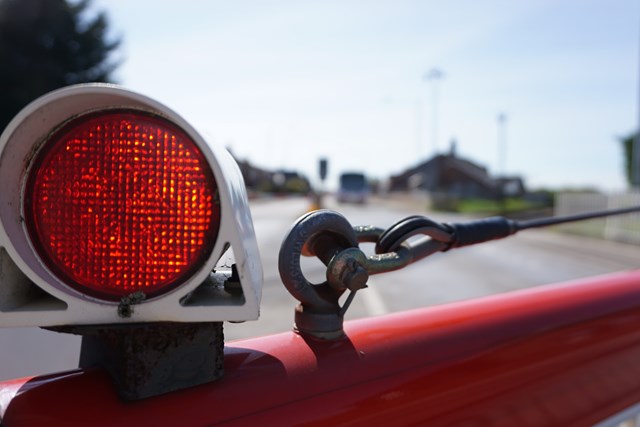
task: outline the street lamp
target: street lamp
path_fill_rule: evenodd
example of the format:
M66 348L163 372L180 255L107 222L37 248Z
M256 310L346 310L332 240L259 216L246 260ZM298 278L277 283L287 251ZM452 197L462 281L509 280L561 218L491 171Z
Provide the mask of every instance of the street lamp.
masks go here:
M444 78L444 73L440 69L436 68L431 68L424 76L424 80L431 83L432 119L432 143L433 147L434 155L438 152L438 113L437 109L438 105L438 91L437 89L438 81Z

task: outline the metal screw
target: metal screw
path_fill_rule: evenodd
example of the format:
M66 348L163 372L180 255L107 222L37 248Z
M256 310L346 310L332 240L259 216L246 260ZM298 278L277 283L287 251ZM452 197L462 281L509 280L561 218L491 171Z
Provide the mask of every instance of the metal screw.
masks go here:
M369 276L366 270L361 266L359 262L352 258L347 261L347 262L345 267L341 275L341 279L342 283L346 286L346 288L352 291L356 291L360 289L365 288Z

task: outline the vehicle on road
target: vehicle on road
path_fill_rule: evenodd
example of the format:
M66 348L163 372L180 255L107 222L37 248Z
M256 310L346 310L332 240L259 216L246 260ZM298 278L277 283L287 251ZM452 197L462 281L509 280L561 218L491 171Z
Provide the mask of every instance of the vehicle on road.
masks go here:
M412 215L387 228L355 225L337 211L317 210L304 214L294 223L279 249L278 266L282 283L299 304L290 310L295 327L289 332L224 343L223 323L257 320L262 293L262 269L242 176L232 157L224 149L203 139L183 118L156 101L112 85L78 85L53 92L31 103L11 122L0 138L0 180L7 190L0 193L0 327L36 326L83 337L78 370L0 382L0 419L3 426L254 425L615 426L640 414L640 331L640 270L517 291L480 299L344 322L352 302L366 292L370 276L399 270L431 255L510 236L527 229L610 214L637 212L639 207L561 218L515 221L499 217L450 224ZM326 266L326 281L313 284L306 278L300 257L316 257ZM369 256L359 246L367 242L376 245ZM438 287L423 277L415 277L415 283ZM231 265L226 261L229 250L234 253Z
M337 194L337 200L341 203L366 203L370 193L369 185L365 174L358 172L345 172L340 175L339 180L339 186Z

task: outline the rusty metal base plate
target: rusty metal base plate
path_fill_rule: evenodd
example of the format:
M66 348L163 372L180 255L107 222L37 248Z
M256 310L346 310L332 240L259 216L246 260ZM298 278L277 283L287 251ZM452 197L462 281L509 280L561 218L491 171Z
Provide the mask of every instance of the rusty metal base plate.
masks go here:
M124 399L133 400L149 397L213 381L223 376L223 363L224 341L222 322L186 323L161 322L161 323L92 326L68 326L49 328L61 332L83 335L79 367L83 368L100 367L107 370L116 384L119 393Z

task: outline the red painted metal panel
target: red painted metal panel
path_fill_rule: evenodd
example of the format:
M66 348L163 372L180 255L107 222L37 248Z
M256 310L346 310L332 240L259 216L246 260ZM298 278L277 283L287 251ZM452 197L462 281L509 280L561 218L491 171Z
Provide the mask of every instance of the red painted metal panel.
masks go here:
M493 297L347 323L347 338L336 342L317 341L289 333L231 343L226 349L225 378L218 382L137 402L123 402L117 397L105 373L98 371L78 371L57 377L26 379L21 382L0 384L9 395L11 387L23 387L3 410L5 427L25 425L255 425L356 425L539 426L579 426L592 424L640 401L640 271L579 282L542 287Z

